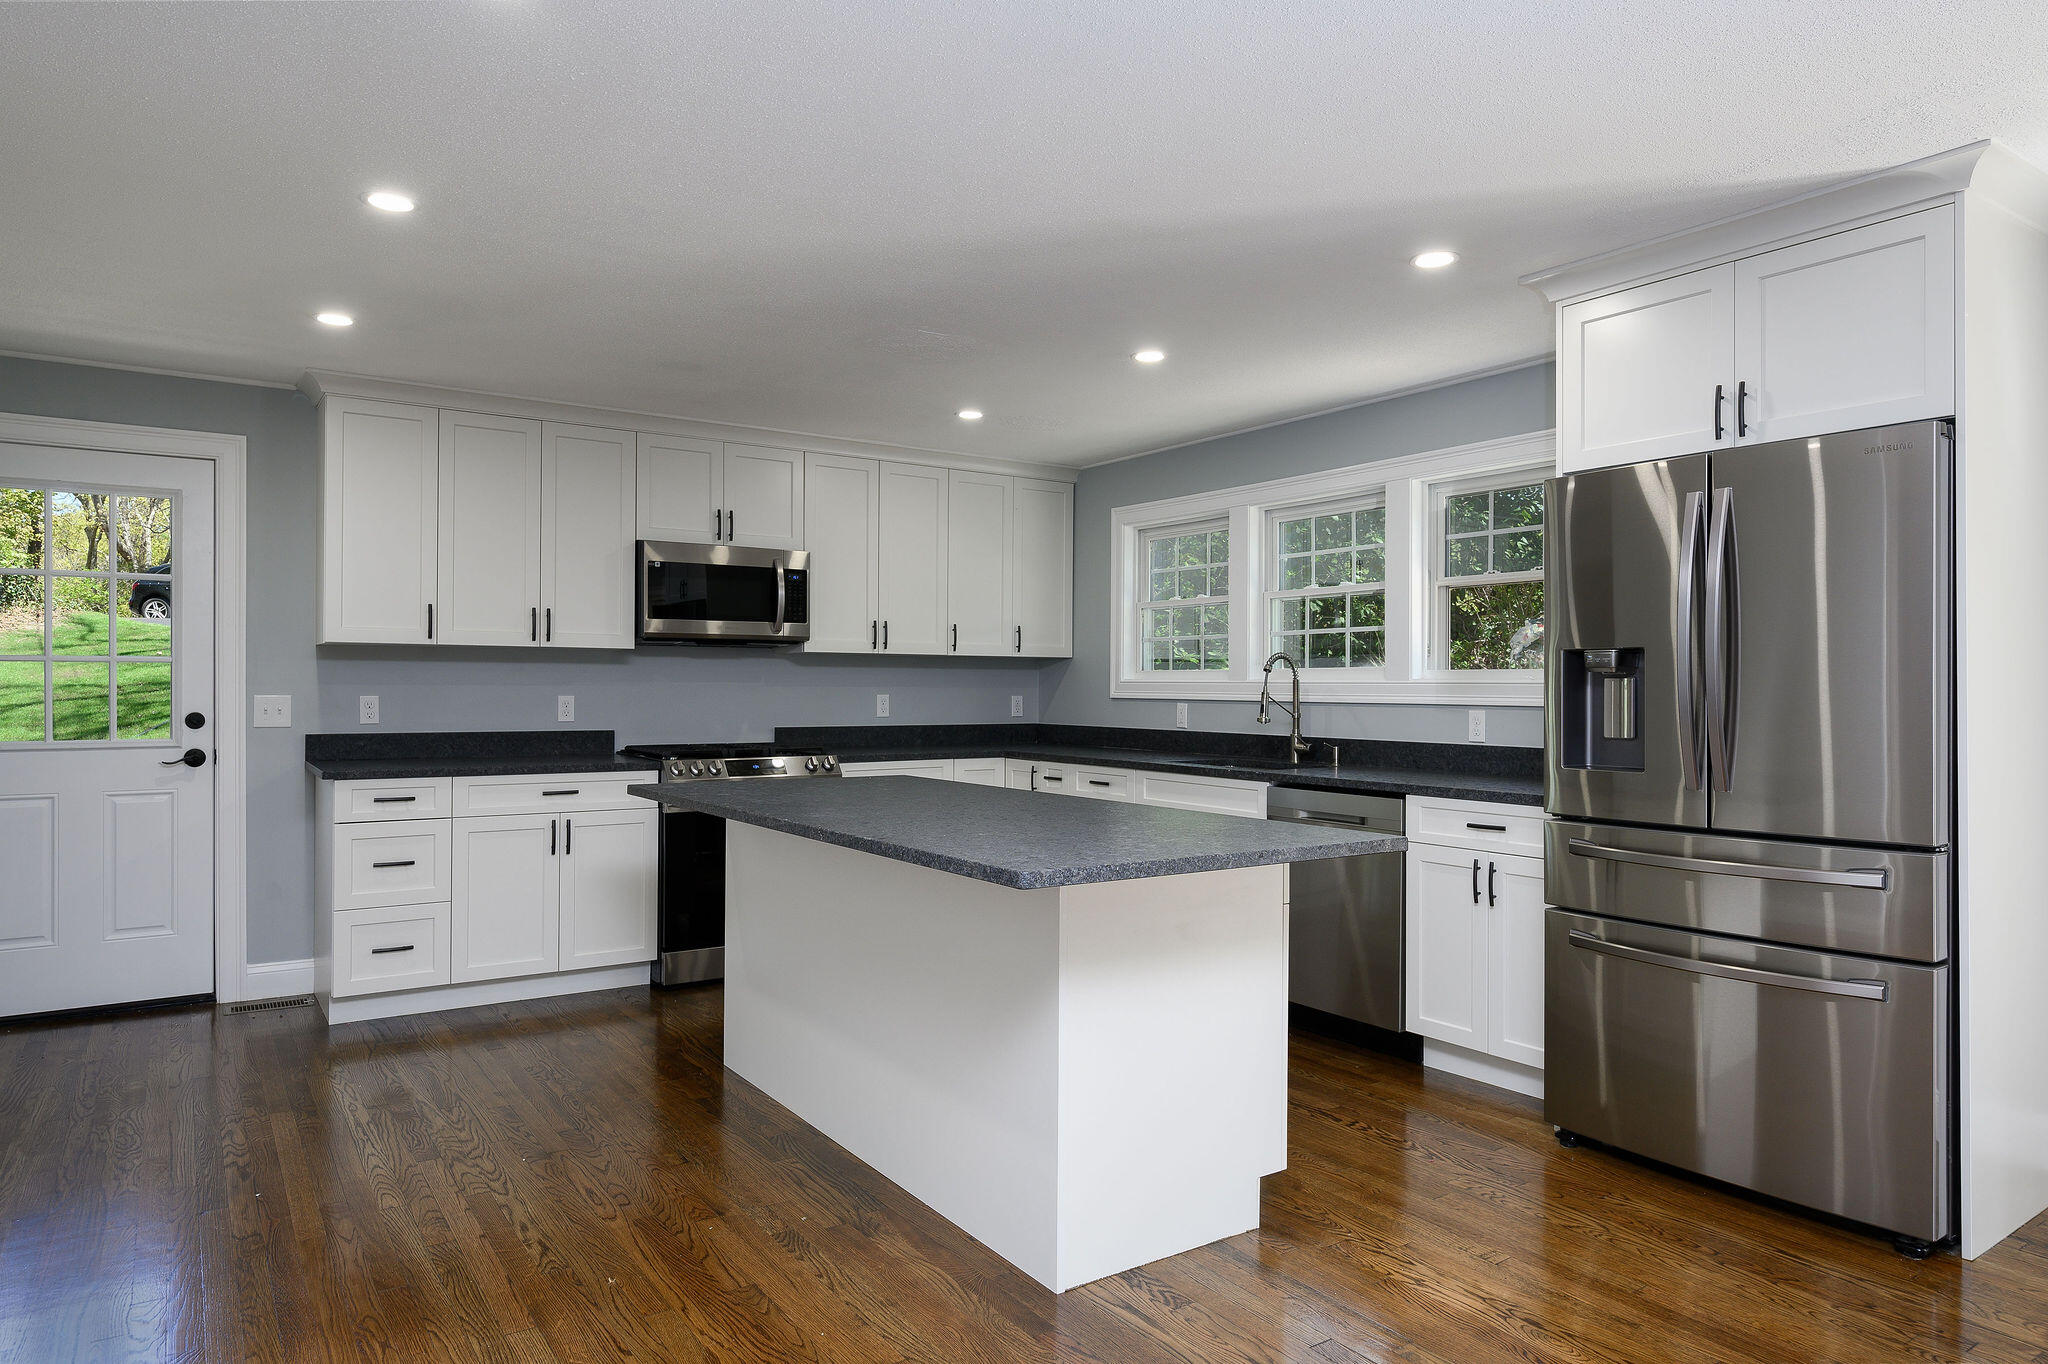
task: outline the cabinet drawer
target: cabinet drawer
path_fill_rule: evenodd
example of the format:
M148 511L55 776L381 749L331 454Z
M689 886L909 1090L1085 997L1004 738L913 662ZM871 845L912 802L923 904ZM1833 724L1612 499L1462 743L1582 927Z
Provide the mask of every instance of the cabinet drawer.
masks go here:
M1042 793L1073 794L1078 783L1077 769L1064 764L1041 764L1036 766L1035 785L1031 788Z
M1423 842L1520 855L1542 857L1544 816L1536 807L1503 806L1495 804L1417 797L1407 799L1407 836L1411 842Z
M448 820L380 821L333 826L332 907L337 911L372 907L433 902L450 898L452 866L452 827Z
M1137 774L1135 798L1142 803L1261 819L1266 816L1266 784L1223 779L1202 778L1162 773L1142 772Z
M658 774L651 770L645 772L454 778L451 811L457 817L539 813L547 814L599 809L632 809L644 802L628 793L630 785L655 783Z
M1088 767L1076 767L1071 780L1073 794L1091 798L1131 802L1134 794L1135 774L1128 770Z
M340 997L446 984L450 981L448 955L450 904L434 903L339 911L334 914L333 948L334 956L333 996Z
M336 823L444 818L449 814L451 778L443 777L398 781L342 781L334 783L334 819Z

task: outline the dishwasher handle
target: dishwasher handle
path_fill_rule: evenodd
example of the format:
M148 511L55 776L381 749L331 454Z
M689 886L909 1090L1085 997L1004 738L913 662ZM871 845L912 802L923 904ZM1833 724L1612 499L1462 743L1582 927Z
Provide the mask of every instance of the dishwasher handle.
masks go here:
M1285 810L1274 811L1269 809L1267 819L1272 820L1349 829L1358 829L1374 832L1397 834L1402 830L1385 828L1366 817L1316 812Z

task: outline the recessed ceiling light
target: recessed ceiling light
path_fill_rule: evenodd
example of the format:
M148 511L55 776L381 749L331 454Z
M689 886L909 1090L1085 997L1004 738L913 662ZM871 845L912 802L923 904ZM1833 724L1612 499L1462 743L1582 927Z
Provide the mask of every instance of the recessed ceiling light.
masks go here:
M315 320L321 324L331 327L340 328L351 327L355 322L351 315L335 311L324 311L316 314Z
M390 213L407 213L413 211L416 205L412 198L396 191L378 190L365 195L366 202L372 207Z
M1146 364L1156 364L1162 362L1165 358L1165 351L1155 348L1147 348L1135 352L1132 357L1137 363Z
M1442 249L1433 249L1421 253L1412 258L1412 264L1417 268L1431 270L1443 268L1455 263L1459 256L1454 252Z
M957 415L962 421L980 421L985 414L979 409L969 408L960 410Z

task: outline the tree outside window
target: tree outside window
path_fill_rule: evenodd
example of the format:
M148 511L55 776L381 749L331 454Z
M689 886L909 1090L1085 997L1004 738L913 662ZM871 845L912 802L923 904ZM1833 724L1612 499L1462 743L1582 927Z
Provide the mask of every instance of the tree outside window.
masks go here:
M1544 489L1539 481L1497 488L1463 489L1439 495L1440 554L1437 565L1438 655L1452 671L1540 669L1544 661Z

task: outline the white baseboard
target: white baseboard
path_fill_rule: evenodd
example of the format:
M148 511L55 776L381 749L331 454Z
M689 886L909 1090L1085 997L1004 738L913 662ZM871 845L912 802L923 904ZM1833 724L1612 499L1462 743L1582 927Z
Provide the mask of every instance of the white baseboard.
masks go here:
M257 963L246 963L243 969L242 987L239 998L244 1001L255 1001L308 993L314 989L314 962L310 959Z
M1422 1057L1424 1066L1538 1099L1544 1096L1544 1078L1542 1070L1425 1038Z
M594 991L650 985L650 963L640 963L568 973L452 985L336 999L325 995L317 996L330 1025Z

